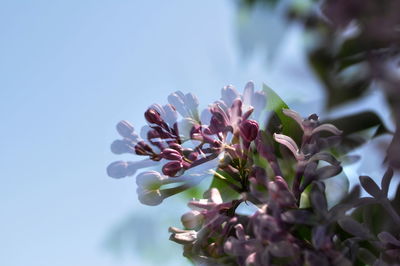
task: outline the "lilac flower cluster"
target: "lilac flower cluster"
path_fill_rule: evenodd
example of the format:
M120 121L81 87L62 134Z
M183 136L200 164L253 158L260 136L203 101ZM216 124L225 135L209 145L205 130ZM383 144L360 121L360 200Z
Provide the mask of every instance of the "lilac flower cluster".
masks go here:
M242 96L231 86L223 87L221 99L211 105L199 116L197 99L192 93L184 94L178 91L168 96L169 104L163 106L156 104L152 105L144 114L149 125L141 130L142 139L135 131L133 126L128 121L122 121L117 124L117 130L123 139L114 141L111 146L112 152L116 154L130 153L149 158L140 161L132 162L118 161L110 164L107 170L109 176L116 178L135 175L139 169L151 167L156 165L161 165L161 172L149 171L140 173L137 177L139 200L143 203L149 205L157 205L165 198L180 192L197 184L201 179L210 174L210 170L216 167L220 162L220 157L227 153L230 159L246 158L250 144L257 136L259 129L259 124L250 117L259 115L265 105L265 94L261 92L254 92L254 84L249 81ZM181 184L175 188L161 189L163 185L174 183ZM225 167L232 167L228 163ZM179 115L182 119L178 121Z
M304 119L295 111L288 109L268 109L266 91L254 91L254 83L248 82L242 95L232 86L223 87L220 100L211 104L200 113L198 100L194 95L175 92L168 97L169 104L162 106L154 103L144 114L148 125L141 129L140 137L129 122L122 121L117 124L117 130L123 139L112 142L111 149L115 154L130 153L148 158L134 162L118 161L110 164L107 170L109 176L116 178L136 175L138 199L145 205L158 205L166 198L195 186L208 176L214 180L202 199L188 201L188 205L191 210L183 215L181 219L184 229L170 227L171 240L183 245L185 256L197 264L208 265L347 265L366 261L381 265L388 265L400 259L400 241L395 230L399 229L400 219L387 195L393 173L390 169L382 180L381 189L369 176L360 177L361 186L373 197L360 198L360 186L355 187L335 205L329 208L325 190L325 180L343 172L340 163L332 154L335 146L339 145L341 131L331 124L323 124L315 113ZM358 213L371 204L381 204L393 222L385 227L388 231L373 232L367 229L362 219L357 218ZM295 135L284 134L286 125L281 122L278 127L271 126L279 117L277 113L287 118L299 129ZM238 207L252 205L256 210L250 215L239 214ZM137 174L140 169L151 168Z

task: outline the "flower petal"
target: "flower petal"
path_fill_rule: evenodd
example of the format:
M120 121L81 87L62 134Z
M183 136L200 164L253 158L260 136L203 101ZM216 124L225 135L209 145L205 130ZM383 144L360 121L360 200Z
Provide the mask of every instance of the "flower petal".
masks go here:
M323 124L317 127L312 130L311 134L315 134L322 131L327 131L335 135L340 135L344 132L337 128L332 124Z
M291 118L297 122L300 127L304 130L303 122L303 118L300 115L300 114L290 109L282 109L282 112L287 116Z
M274 133L273 138L274 136L275 141L287 147L293 154L297 159L299 156L299 149L296 143L291 137L281 134Z

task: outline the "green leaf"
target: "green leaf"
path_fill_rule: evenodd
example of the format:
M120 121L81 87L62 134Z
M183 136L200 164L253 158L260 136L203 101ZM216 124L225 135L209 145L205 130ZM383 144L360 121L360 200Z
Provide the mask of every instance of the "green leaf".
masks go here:
M203 189L199 186L195 186L183 192L182 191L183 197L186 201L187 199L188 198L201 198L203 197L203 193L204 189Z
M269 87L265 84L263 84L263 91L265 92L267 99L266 109L269 113L269 111L273 111L280 122L282 126L282 133L286 135L291 136L298 144L302 135L300 126L291 118L285 115L282 110L285 109L290 109L289 107L274 90ZM275 133L274 131L270 133Z
M224 202L227 201L229 201L240 198L240 194L233 189L225 182L219 178L214 176L212 182L210 186L210 188L217 188L219 191L221 195ZM218 172L219 174L224 176L224 173L219 171ZM228 176L227 179L229 178L230 179Z

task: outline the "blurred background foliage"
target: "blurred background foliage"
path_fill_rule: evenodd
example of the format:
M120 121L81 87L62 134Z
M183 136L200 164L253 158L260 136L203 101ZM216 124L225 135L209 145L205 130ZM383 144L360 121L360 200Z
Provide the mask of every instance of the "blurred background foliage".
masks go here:
M242 52L246 56L250 51L249 42L254 47L264 47L273 53L274 47L279 47L282 34L282 29L255 17L263 17L267 19L273 17L282 20L284 25L297 24L302 28L304 49L310 67L325 91L325 108L329 111L348 103L355 104L373 90L380 90L384 93L387 104L392 112L393 120L387 122L394 123L396 127L390 146L386 148L388 157L386 158L391 166L395 168L400 168L400 157L397 153L400 149L400 58L399 54L400 38L400 17L397 12L400 8L400 1L394 0L379 1L371 0L327 0L323 1L301 0L288 1L284 0L236 0L239 26L239 42ZM377 125L375 136L385 133L393 134L386 129L382 120L374 113L368 111L330 121L345 131L346 138L349 132L353 133ZM262 31L275 32L280 37L274 39L274 34L263 35ZM349 145L355 145L353 140Z

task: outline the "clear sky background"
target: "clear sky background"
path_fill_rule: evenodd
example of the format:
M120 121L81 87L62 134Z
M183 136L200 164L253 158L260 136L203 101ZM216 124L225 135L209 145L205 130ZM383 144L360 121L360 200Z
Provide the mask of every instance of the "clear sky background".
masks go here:
M237 44L237 20L235 7L231 1L204 0L200 1L155 0L143 1L98 1L90 0L46 1L0 0L0 157L0 265L13 266L79 266L162 265L188 265L181 255L181 247L168 241L168 225L179 226L179 215L185 211L184 202L172 199L158 207L143 207L137 202L134 179L114 180L106 176L105 169L110 162L120 159L109 151L109 145L117 136L114 125L123 118L137 125L144 124L143 112L153 102L166 103L166 96L177 89L198 94L203 106L219 97L219 88L230 83L241 89L248 80L254 80L259 89L264 81L305 114L320 111L322 93L307 69L299 47L299 34L294 26L281 33L284 42L274 52L274 63L265 64L265 54L259 51L244 58ZM266 36L277 33L272 28L256 34Z

